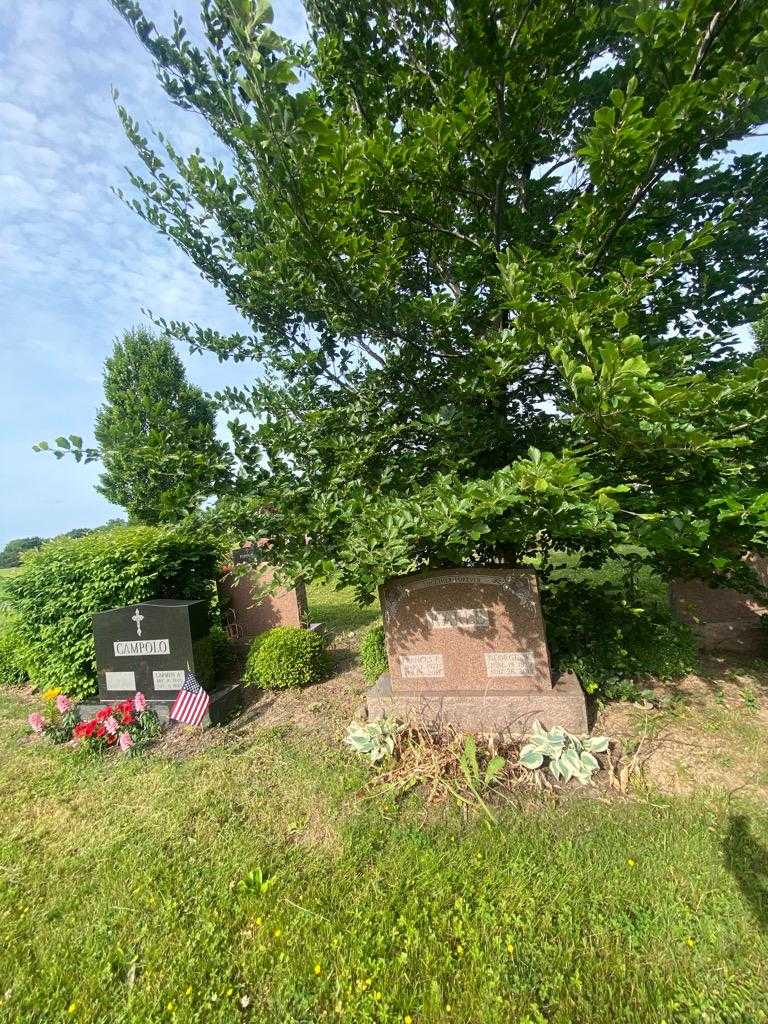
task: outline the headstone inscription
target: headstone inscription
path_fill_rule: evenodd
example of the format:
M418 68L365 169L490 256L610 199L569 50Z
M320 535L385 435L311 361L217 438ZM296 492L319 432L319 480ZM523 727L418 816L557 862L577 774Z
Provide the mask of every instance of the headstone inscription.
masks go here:
M160 600L145 601L133 606L108 610L94 615L93 624L100 700L110 702L132 696L140 690L149 701L172 702L183 683L185 670L189 669L208 691L213 687L214 676L207 604L201 600Z
M232 560L235 565L251 565L250 571L242 575L231 571L218 580L219 600L224 613L225 625L230 625L235 638L247 641L276 626L301 626L306 624L307 614L306 588L300 583L290 590L282 590L268 594L261 593L271 584L275 571L268 565L259 563L259 545L244 545L232 552Z
M586 708L583 692L574 675L562 676L553 683L535 572L521 567L494 566L479 568L429 571L389 580L380 590L389 670L368 693L368 716L375 718L385 714L474 731L520 734L528 730L536 718L546 726L559 725L579 734L587 731Z

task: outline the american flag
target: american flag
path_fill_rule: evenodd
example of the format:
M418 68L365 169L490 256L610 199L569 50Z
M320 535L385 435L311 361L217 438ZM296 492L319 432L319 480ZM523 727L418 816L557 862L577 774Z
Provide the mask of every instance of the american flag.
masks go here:
M186 669L183 686L179 691L169 713L169 719L185 724L196 725L201 723L208 709L210 702L209 695L202 687L193 673Z

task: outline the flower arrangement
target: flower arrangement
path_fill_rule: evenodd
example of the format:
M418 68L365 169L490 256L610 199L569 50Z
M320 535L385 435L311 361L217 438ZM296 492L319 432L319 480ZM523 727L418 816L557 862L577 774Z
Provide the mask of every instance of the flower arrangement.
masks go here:
M33 713L28 716L28 724L34 733L44 735L55 743L63 743L72 739L75 730L79 722L80 718L76 704L58 688L49 688L43 692L42 696L44 701L50 706L49 719L38 713Z
M51 706L50 717L46 718L43 714L36 712L28 715L28 723L33 733L45 736L57 744L75 740L94 750L106 749L115 746L125 753L158 735L160 731L160 724L156 713L148 708L146 698L139 691L134 697L102 708L88 721L81 721L77 706L61 691L51 689L44 692L43 697Z
M160 724L156 713L148 708L146 698L139 691L132 700L128 699L103 707L89 721L77 723L73 732L73 738L82 742L92 749L103 749L116 746L124 753L131 751L135 746L155 737L160 733Z

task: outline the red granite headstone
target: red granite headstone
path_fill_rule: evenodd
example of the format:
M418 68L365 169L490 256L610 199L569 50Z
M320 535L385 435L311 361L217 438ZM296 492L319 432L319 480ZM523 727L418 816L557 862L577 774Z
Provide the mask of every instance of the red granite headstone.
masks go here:
M274 579L274 570L269 565L258 563L258 548L250 544L233 551L233 563L238 564L248 563L249 568L247 573L229 572L220 578L217 585L225 625L234 639L248 640L276 626L305 626L307 617L306 589L302 583L289 590L282 589L271 593L263 593Z
M383 713L479 731L524 733L537 718L545 725L561 725L573 732L585 732L587 727L584 696L574 676L563 677L553 685L535 572L521 567L495 567L429 571L389 580L380 590L390 671L368 695L368 709L372 718Z
M768 615L768 607L753 597L729 588L714 588L702 580L674 580L670 586L670 604L680 619L691 627L697 637L701 650L708 652L735 652L750 655L764 655L768 649L767 634L760 620L764 615ZM750 554L746 560L763 586L768 586L768 559Z

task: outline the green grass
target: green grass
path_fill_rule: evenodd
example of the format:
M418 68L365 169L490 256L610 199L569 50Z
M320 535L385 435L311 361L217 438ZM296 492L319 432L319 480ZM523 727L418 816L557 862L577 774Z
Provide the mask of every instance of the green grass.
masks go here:
M15 1024L209 1024L236 1022L415 1024L758 1024L768 1021L768 812L742 799L703 794L696 799L660 797L606 803L585 799L498 814L498 825L463 815L457 807L426 808L416 794L399 805L384 796L360 800L366 769L342 751L303 729L233 725L220 744L204 746L185 760L156 755L100 759L24 739L28 702L11 691L0 692L0 789L4 819L0 837L0 1023ZM377 606L361 610L329 585L309 587L310 614L337 633L358 633L378 616ZM714 717L734 714L715 702ZM262 893L258 871L271 880Z
M352 588L337 589L333 583L316 581L307 587L307 595L310 620L324 623L333 633L352 632L359 634L380 617L380 608L377 600L366 607L361 607L355 603Z
M64 749L21 743L27 704L6 692L0 696L0 783L5 817L0 842L0 1020L11 1022L188 1022L281 1021L423 1022L589 1024L712 1022L753 1024L767 1020L768 906L768 814L747 804L710 799L604 804L585 799L532 812L502 813L499 826L464 820L453 808L427 818L417 797L402 805L355 798L366 773L341 752L287 729L256 731L181 761L148 756L119 760L88 759ZM273 880L264 894L247 877L259 867Z

